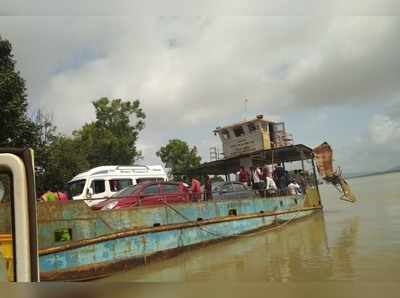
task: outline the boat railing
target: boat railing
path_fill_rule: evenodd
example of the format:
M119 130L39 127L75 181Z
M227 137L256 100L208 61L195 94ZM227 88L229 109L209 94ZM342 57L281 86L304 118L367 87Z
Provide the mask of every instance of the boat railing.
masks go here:
M186 192L186 202L198 202L212 200L217 200L238 199L261 198L271 198L293 196L305 195L306 189L309 188L314 188L316 187L310 184L304 188L300 191L295 194L290 194L290 192L286 189L269 190L265 189L254 189L250 188L245 191L218 191L212 192L212 195L204 191L195 193L191 191ZM87 202L101 201L113 199L113 197L102 197L98 198L85 198L77 200L55 201L66 204L70 202L82 201ZM165 202L169 193L161 193L161 196ZM142 202L140 200L136 206L142 206ZM47 203L48 202L40 201L43 203Z

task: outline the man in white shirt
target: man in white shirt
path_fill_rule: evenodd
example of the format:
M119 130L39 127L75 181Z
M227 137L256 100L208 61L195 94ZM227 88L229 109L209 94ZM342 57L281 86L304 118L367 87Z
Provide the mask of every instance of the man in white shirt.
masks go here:
M297 195L301 194L301 188L299 184L293 180L291 180L287 188L288 188L288 194L291 195Z
M271 178L267 176L266 179L266 190L268 194L272 194L276 193L277 189L277 187L275 181Z
M260 187L261 178L262 174L259 168L257 168L251 167L251 172L253 185L253 189L258 190Z

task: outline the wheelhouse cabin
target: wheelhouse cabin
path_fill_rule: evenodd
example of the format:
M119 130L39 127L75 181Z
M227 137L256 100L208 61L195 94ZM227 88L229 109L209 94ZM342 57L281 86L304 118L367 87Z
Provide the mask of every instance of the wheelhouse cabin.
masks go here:
M286 131L284 122L276 122L267 120L263 118L263 115L259 115L254 119L223 127L218 127L214 130L214 134L219 136L222 142L224 158L229 158L262 150L266 150L276 148L285 147L293 144L293 137L289 134Z

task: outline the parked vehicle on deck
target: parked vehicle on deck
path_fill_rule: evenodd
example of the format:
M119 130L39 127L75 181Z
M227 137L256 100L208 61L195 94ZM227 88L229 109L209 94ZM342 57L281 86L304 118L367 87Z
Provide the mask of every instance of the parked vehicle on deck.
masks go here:
M86 199L86 203L90 206L97 204L106 198L129 186L137 184L146 181L167 181L167 175L162 166L158 165L153 166L137 165L132 166L103 166L94 168L86 172L79 174L68 182L68 191L69 195L73 200Z
M254 196L254 191L250 189L246 186L241 183L237 182L216 182L212 184L212 194L214 199L233 199L238 198L236 199L250 198Z
M147 181L134 185L129 186L105 200L92 206L92 210L105 210L118 209L139 206L146 206L161 205L165 203L171 204L172 203L181 203L190 201L190 195L188 189L175 182L151 182Z

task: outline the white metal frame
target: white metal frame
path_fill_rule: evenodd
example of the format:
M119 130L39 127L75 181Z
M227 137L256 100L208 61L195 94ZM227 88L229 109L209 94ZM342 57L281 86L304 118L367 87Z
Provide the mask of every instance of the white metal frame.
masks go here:
M15 253L14 258L16 261L16 277L18 282L31 282L30 249L29 221L28 196L27 179L25 170L25 166L22 160L15 155L8 153L0 154L0 169L4 169L10 171L12 174L13 183L14 215L14 220L13 225L15 233L14 237Z

